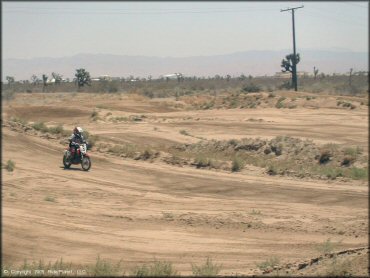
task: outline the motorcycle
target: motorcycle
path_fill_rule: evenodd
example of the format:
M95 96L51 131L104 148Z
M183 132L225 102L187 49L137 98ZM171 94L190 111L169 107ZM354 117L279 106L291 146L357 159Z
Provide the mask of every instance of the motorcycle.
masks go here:
M87 152L87 142L85 142L81 144L76 144L77 146L76 150L71 144L64 152L63 159L63 164L66 169L69 169L72 164L81 164L82 168L84 171L88 171L90 169L91 165L91 161L89 156ZM77 153L75 155L75 149Z

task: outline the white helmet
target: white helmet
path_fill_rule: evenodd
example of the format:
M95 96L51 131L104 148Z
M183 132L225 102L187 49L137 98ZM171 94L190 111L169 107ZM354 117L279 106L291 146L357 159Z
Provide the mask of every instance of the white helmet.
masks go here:
M80 136L83 132L83 129L80 127L75 127L73 131L74 134L79 134Z

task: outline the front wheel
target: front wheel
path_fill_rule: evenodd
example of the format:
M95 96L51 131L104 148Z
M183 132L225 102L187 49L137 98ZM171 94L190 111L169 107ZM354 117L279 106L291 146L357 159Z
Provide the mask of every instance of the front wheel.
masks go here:
M68 152L65 152L64 156L63 157L63 164L66 169L69 169L71 165L71 162L70 161Z
M82 169L85 171L88 171L90 169L91 165L91 161L89 157L83 157L82 161L81 162Z

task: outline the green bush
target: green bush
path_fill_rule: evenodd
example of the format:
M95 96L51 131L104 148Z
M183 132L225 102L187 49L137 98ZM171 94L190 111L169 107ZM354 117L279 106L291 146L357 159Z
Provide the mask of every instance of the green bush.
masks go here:
M257 267L262 270L264 271L265 270L272 269L279 264L279 259L276 257L272 257L268 259L267 260L257 264Z
M64 129L62 125L57 125L59 126L53 127L48 128L48 131L53 134L64 134Z
M185 136L190 136L190 134L185 130L180 130L180 134L184 135Z
M208 167L211 165L211 159L201 154L200 155L196 155L198 156L194 159L194 164L195 164L197 168L201 168Z
M361 148L357 146L356 148L350 147L345 148L344 150L344 154L347 155L355 157L357 157L357 155L362 153L362 152Z
M98 256L95 265L88 270L88 273L93 276L99 276L97 277L106 276L113 276L118 275L120 274L122 261L120 261L116 264L112 264L112 263L105 260L100 259L100 256Z
M323 254L327 254L333 252L335 248L336 248L338 243L331 242L331 240L330 238L328 239L322 243L318 245L317 245L316 249L321 253Z
M32 125L32 126L35 130L40 131L46 133L44 132L48 132L48 128L45 124L44 122L37 122Z
M285 108L284 107L283 101L287 98L283 97L280 97L276 103L275 107L279 109L281 108Z
M267 173L270 175L276 175L278 174L278 170L276 166L272 164L268 166Z
M15 167L15 162L11 161L13 160L8 160L5 166L2 167L5 168L7 171L12 172L14 171Z
M156 261L151 265L143 265L136 268L132 271L132 275L134 276L141 277L149 276L153 277L157 276L161 277L168 276L174 276L178 274L176 270L173 268L172 263L164 261Z
M232 166L231 168L232 172L236 172L241 170L245 165L245 161L241 158L239 157L235 157L232 162Z
M11 116L10 121L18 123L22 125L26 125L28 123L27 120L26 120L22 118L16 117L12 117Z
M361 179L367 180L368 178L368 169L366 168L360 168L354 167L350 169L349 170L349 176L350 178L358 180Z
M343 177L344 175L344 173L342 169L329 167L324 167L322 170L322 172L327 178L332 179L336 179L338 177Z
M44 199L44 201L53 202L55 202L56 201L54 197L50 196L46 196Z
M242 89L242 91L250 93L248 92L260 92L261 90L262 89L258 86L252 83L247 85Z
M198 276L206 276L210 277L211 276L217 276L223 266L221 265L214 264L210 258L207 258L206 262L202 265L198 266L195 264L191 264L193 275Z

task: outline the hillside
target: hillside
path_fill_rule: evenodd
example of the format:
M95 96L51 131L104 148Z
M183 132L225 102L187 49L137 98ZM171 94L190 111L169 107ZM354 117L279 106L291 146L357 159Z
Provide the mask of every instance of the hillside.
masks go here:
M155 78L161 75L176 72L180 72L188 76L213 76L217 74L224 75L228 74L238 76L243 73L246 75L273 75L281 70L280 63L283 57L292 50L282 50L280 51L250 51L234 53L225 55L190 57L159 57L131 56L104 54L80 54L68 57L52 58L17 59L3 59L3 78L6 76L14 76L16 80L29 79L34 74L40 76L45 73L49 75L53 72L57 72L66 77L72 78L76 68L82 67L87 69L93 76L106 75L121 77L135 76L144 77L151 75ZM358 52L326 50L300 50L301 57L301 61L298 66L298 71L306 71L311 73L314 66L324 73L347 73L351 67L356 71L368 71L368 53L362 52Z

